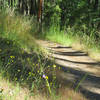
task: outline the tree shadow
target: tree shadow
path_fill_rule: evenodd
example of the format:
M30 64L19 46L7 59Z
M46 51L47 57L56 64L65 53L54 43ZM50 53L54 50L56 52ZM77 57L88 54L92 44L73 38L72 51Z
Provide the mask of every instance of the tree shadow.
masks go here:
M100 82L100 77L98 77L94 75L94 76L87 73L83 71L79 71L73 68L69 68L68 66L65 67L60 64L61 65L58 65L56 62L57 66L62 66L61 67L61 71L57 73L57 78L60 83L61 81L64 86L69 85L74 89L75 89L75 91L79 84L79 86L78 91L80 92L90 100L100 100L100 90L99 91L99 93L95 91L95 89L100 89ZM66 51L71 49L71 47L66 47L59 46L55 47L50 47L51 49L50 53L51 51L54 55L55 54L54 58L58 60L65 61L67 65L67 62L73 63L73 65L76 64L80 64L81 67L81 64L88 65L100 66L100 62L94 62L90 61L92 62L85 61L87 62L74 61L68 60L65 58L56 57L57 54L57 56L61 56L60 55L65 57L66 56L87 56L89 55L85 53L80 51L74 51L76 50L69 52L70 51L66 52L64 51L63 53L63 50L61 52L60 49L68 49ZM84 77L86 76L84 75L88 74L86 78L85 79ZM92 88L94 88L94 92L92 89ZM56 51L57 48L59 51ZM82 79L84 78L84 80Z
M91 65L95 65L98 66L96 65L100 66L100 62L82 62L78 61L80 62L76 61L73 61L69 60L56 57L54 58L56 59L68 62L70 62L74 64L82 64Z
M60 81L63 81L63 83L66 87L66 84L71 83L72 84L71 87L76 90L77 86L80 84L79 88L78 89L79 93L80 92L86 97L90 100L100 100L100 94L95 92L96 91L91 91L91 88L95 88L98 89L96 88L100 89L100 77L98 77L91 75L88 74L86 78L82 81L83 78L86 74L87 73L83 71L79 71L72 68L62 66L57 64L59 66L61 66L61 70L59 74L58 75L57 73L58 77L60 77ZM60 75L61 73L65 73L63 74L64 76L64 79L63 76L61 76ZM87 89L87 88L89 85L90 83L90 89ZM66 79L65 77L66 75Z
M67 56L88 56L88 54L81 51L75 51L75 50L70 52L66 52L64 51L63 53L63 50L61 51L50 50L52 51L50 52L54 52L52 53L57 54ZM48 48L55 49L68 49L66 50L70 49L68 50L72 49L72 47L68 47L58 46L56 47L50 47Z
M87 56L89 55L85 53L80 51L74 51L72 52L54 52L54 54L62 55L67 56Z
M74 69L75 68L70 68L67 66L66 67L56 64L59 66L61 66L61 70L57 75L59 81L61 81L64 86L71 84L71 87L76 90L76 89L80 83L80 85L78 89L79 93L80 92L90 100L100 100L100 90L99 93L92 90L92 88L96 89L100 89L100 77L94 76L87 73L83 71L79 71ZM64 49L62 48L68 49L66 48L70 49L72 47L63 47L59 46L61 47L57 46L59 47L51 47L51 52L56 55L57 53L57 56L59 55L60 57L60 55L65 56L87 56L89 55L85 53L80 51L74 51L76 50L69 52L52 50L52 48L55 49ZM83 61L85 62L75 61L67 60L66 58L62 58L58 57L55 56L55 58L54 56L55 60L58 60L65 61L67 65L67 62L69 62L75 64L80 64L81 67L81 64L88 65L100 66L100 62L94 62L90 61L92 62L85 61L87 62ZM82 80L86 74L88 74L86 78L82 81ZM91 89L88 89L89 88Z
M48 48L56 49L67 48L73 48L69 46L69 47L64 46L66 47L60 46L56 46L58 47L50 47Z

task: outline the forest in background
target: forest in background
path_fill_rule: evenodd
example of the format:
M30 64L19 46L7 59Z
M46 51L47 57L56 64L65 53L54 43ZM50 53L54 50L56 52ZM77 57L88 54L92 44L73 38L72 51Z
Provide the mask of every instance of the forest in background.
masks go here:
M53 24L59 24L61 28L61 29L65 27L71 27L75 26L80 29L80 27L84 28L84 24L87 28L88 26L87 35L89 30L94 28L99 30L100 24L100 6L100 1L98 0L49 0L51 1L47 0L0 0L0 9L2 9L8 7L14 9L17 13L17 11L21 14L26 15L30 15L35 16L39 19L41 16L42 18L40 19L44 21L42 22L49 25L48 26L52 25Z
M89 46L90 44L90 47L96 43L98 48L99 48L100 38L100 1L98 0L49 0L51 1L47 0L0 0L0 6L1 10L5 10L3 9L10 8L14 10L16 14L20 14L26 16L34 17L34 19L32 23L36 23L38 25L38 29L37 33L39 36L39 33L44 37L49 39L52 40L55 35L56 32L54 31L57 31L57 36L61 37L65 32L65 35L68 35L72 37L84 38L85 39L81 41L84 41ZM61 41L56 39L56 41L60 42ZM61 36L59 36L60 34Z

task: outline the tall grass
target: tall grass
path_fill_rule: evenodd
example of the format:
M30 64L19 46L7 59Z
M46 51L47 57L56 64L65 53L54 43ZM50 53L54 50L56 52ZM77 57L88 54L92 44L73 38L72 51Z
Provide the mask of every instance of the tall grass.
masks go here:
M69 93L75 93L71 90L67 90L63 92L64 93L68 92L68 93L67 97L66 94L61 94L62 92L62 90L57 94L58 91L57 91L61 85L60 84L57 80L56 77L56 70L58 70L57 66L53 63L55 62L48 59L48 55L45 50L42 49L35 43L34 34L37 34L37 30L38 31L36 27L37 25L36 21L34 20L34 16L31 20L29 17L17 16L9 9L7 11L1 12L0 13L0 75L3 79L0 78L1 81L0 86L1 86L0 91L0 99L14 100L21 100L19 99L26 100L51 100L57 100L55 99L61 100L65 100L65 98L68 98L72 96L73 99L75 96L74 96ZM49 35L52 36L52 33L53 31L55 35L55 39L58 33L60 34L60 32L57 27L57 29L53 29L49 31L50 33ZM62 31L62 35L61 39L59 36L58 39L58 43L59 41L59 37L61 40L63 36L63 38L66 40L64 31ZM78 95L79 95L79 98L76 100L85 100L81 96L80 94L75 94L77 98ZM14 85L13 89L10 89L11 92L9 92L9 84L13 86ZM3 80L4 79L8 80L8 83L4 81ZM41 94L46 96L45 97L41 96ZM49 39L48 35L45 37L48 37ZM3 87L6 86L7 88ZM28 92L28 93L26 92L27 90ZM60 94L62 95L60 96L59 94ZM64 98L61 97L63 96ZM45 56L46 54L46 58ZM21 91L21 95L20 93Z
M71 39L72 35L71 31L70 32L71 34L67 35L69 34L65 32L67 31L65 30L60 31L60 28L58 27L53 26L51 27L50 28L47 32L46 30L45 37L45 38L53 41L56 42L68 45L71 45L73 39Z
M40 49L38 45L36 45L35 40L33 36L34 32L37 32L32 29L32 27L35 25L31 25L31 20L28 18L21 16L15 16L15 15L10 9L8 12L4 12L0 14L0 73L2 73L2 76L12 81L20 83L22 85L26 85L32 92L40 90L39 91L45 90L49 94L51 94L51 87L53 87L52 83L50 86L50 82L54 83L53 74L55 71L53 65L53 63L47 58L42 54L46 51L42 51L38 49ZM51 73L50 78L51 76L50 80L48 75L49 71ZM37 23L32 22L35 24Z
M98 60L100 60L99 58L100 56L97 56L100 52L99 53L100 49L100 44L99 46L100 42L100 32L95 29L88 29L84 24L83 26L85 27L80 27L79 29L77 25L77 27L75 26L66 28L62 30L61 31L59 26L51 26L47 31L46 30L44 35L43 35L45 39L60 43L68 46L72 46L76 49L79 49L89 53L90 55L91 56Z
M31 30L32 26L31 25L31 20L30 22L28 17L24 18L23 16L16 16L12 10L8 9L8 11L4 11L3 14L0 14L0 36L5 37L3 38L8 38L10 40L16 40L16 42L20 44L22 48L26 48L24 47L28 48L29 46L29 48L33 46L31 45L34 45L34 37L31 36Z

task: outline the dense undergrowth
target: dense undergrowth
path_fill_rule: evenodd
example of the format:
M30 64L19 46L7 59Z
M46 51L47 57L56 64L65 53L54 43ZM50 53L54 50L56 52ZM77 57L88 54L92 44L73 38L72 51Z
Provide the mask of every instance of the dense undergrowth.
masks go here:
M64 88L62 83L61 85L60 79L58 80L56 76L58 74L56 73L59 69L59 67L56 67L58 66L54 64L54 58L52 61L47 58L49 58L47 52L43 49L42 49L35 43L34 34L36 35L36 31L37 33L38 31L36 27L38 26L36 22L34 21L35 19L33 18L16 15L9 9L6 11L0 12L0 77L1 75L0 81L1 79L0 88L0 99L3 100L7 99L8 100L20 100L20 98L23 100L49 100L65 100L65 98L68 98L68 100L72 100L75 98L77 98L77 100L85 100L85 99L82 95L78 93L78 94L71 89L68 89L68 87L65 91L65 86ZM61 88L62 86L62 89L59 88ZM66 94L67 92L67 96Z
M100 54L99 56L100 50L100 32L95 29L91 29L91 30L87 28L84 24L83 27L82 27L78 29L78 26L69 27L62 30L61 31L59 26L53 26L48 29L46 29L48 30L43 33L46 33L41 36L41 35L39 36L45 39L60 43L64 45L71 46L75 48L75 49L79 49L84 51L86 52L92 57L97 60L100 60L99 57L100 59ZM87 31L88 29L88 33L87 35Z
M41 48L35 43L34 38L32 35L32 31L33 33L35 32L31 30L31 19L30 22L28 18L24 18L20 16L15 16L14 13L9 11L9 13L7 12L0 12L0 70L1 76L7 79L12 82L18 83L22 86L27 86L30 90L30 92L39 91L45 91L45 94L47 91L47 94L51 94L51 86L53 90L53 88L56 88L55 83L56 78L54 78L55 76L55 70L56 65L53 64L53 61L51 61L47 58L49 57L44 57L44 55L45 51L39 49ZM48 73L51 73L49 79Z

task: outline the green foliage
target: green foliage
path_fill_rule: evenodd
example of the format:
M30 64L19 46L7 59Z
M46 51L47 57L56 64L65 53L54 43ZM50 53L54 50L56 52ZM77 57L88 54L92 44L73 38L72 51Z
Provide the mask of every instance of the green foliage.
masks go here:
M53 26L49 28L50 29L46 31L45 36L44 34L45 39L53 41L59 43L69 46L78 45L80 45L79 49L80 48L86 51L87 52L91 53L90 54L94 53L99 52L100 48L100 44L99 46L100 40L100 32L96 31L96 29L88 29L86 25L84 24L79 27L76 25L75 26L66 28L62 30L59 29L61 28Z
M44 8L44 23L48 26L57 25L61 24L60 23L61 10L58 4L58 1L53 2L49 1L45 1ZM56 5L56 3L57 3L57 4ZM49 25L47 25L47 24L48 24Z
M6 20L0 19L0 28L3 30L0 30L0 72L3 77L8 79L11 81L21 83L19 84L28 86L31 92L34 92L36 89L40 91L44 90L47 91L48 94L51 94L51 88L54 89L58 86L56 83L56 76L55 71L56 73L56 68L53 62L48 59L48 54L44 51L39 48L35 43L34 38L32 35L32 33L30 21L27 20L27 18L25 18L13 15L14 14L10 15L9 13L5 13L3 16L1 12L1 18L3 18ZM9 22L9 27L8 25ZM3 26L1 25L4 24ZM45 56L46 54L46 58ZM44 76L46 77L43 77ZM53 84L50 84L51 83Z
M52 26L52 24L58 25L62 28L66 26L66 27L71 26L71 27L77 24L79 28L82 25L80 24L84 24L89 28L94 28L98 29L100 25L99 20L100 20L99 18L100 6L99 8L100 3L99 0L56 0L50 1L46 0L44 1L43 12L43 21L46 27L47 26ZM36 16L38 14L39 6L39 2L37 0L31 1L27 0L23 1L23 0L22 1L12 0L8 1L4 0L0 0L1 6L0 8L2 9L10 7L12 8L16 8L20 13L25 14L25 13L27 14L31 13L29 14L34 15ZM32 3L33 5L33 6L31 5Z
M60 24L61 29L63 29L65 27L70 27L68 26L72 27L76 25L78 29L79 28L83 28L80 26L84 25L90 29L95 28L97 31L99 27L100 22L99 24L99 13L100 15L99 10L100 10L99 7L100 4L98 0L89 0L91 1L83 0L60 0L58 1L45 1L44 14L44 21L46 25L46 26L56 24L54 25L59 24ZM87 35L88 30L86 33ZM47 24L50 23L52 24Z

